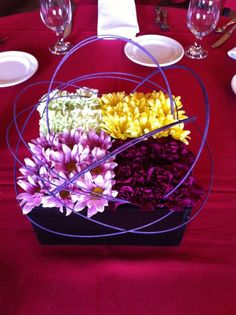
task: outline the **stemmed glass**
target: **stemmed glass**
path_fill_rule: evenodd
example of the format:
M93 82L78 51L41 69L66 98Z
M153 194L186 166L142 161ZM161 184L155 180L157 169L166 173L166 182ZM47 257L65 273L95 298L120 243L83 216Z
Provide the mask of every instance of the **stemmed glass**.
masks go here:
M72 44L64 41L64 34L66 26L71 23L72 15L71 3L70 0L40 0L40 15L42 20L45 25L56 33L57 37L57 41L55 45L48 49L54 54L59 55L64 54L68 52L72 46Z
M196 59L202 59L208 56L208 52L201 46L200 42L204 36L208 34L213 31L217 24L219 19L221 7L221 0L190 0L190 1L187 13L187 25L190 30L195 36L195 43L185 49L185 55L191 58Z

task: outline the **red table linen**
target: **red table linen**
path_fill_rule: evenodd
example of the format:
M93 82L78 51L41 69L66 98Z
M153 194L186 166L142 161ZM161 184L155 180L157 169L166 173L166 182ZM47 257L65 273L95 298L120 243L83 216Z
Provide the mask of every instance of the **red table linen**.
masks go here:
M209 96L211 115L208 142L214 161L214 182L210 198L199 216L189 225L181 245L175 248L124 246L103 246L45 247L38 244L29 222L22 214L16 200L13 185L13 161L5 142L5 132L12 118L12 105L19 92L32 83L50 79L62 57L50 55L47 47L55 41L55 34L44 26L39 17L39 11L0 18L0 36L7 35L9 40L0 44L1 51L20 50L33 54L39 60L39 68L35 75L26 82L10 87L0 88L0 129L1 158L0 195L1 201L0 232L0 315L66 315L116 315L120 314L139 315L188 315L234 315L236 311L236 190L236 133L235 128L236 106L236 97L231 90L230 81L236 71L236 62L227 56L227 51L235 46L236 32L221 48L211 49L211 44L219 37L214 32L204 38L203 44L209 51L209 56L202 61L183 58L178 64L192 68L201 77ZM58 73L58 80L68 80L75 76L93 71L112 71L116 69L145 76L150 72L148 68L134 64L126 58L123 52L124 43L119 41L106 41L97 45L95 50L86 47L68 61ZM153 6L138 5L137 9L141 34L161 34L177 39L184 47L194 41L193 36L187 28L185 22L186 10L168 8L171 31L164 33L154 24L155 14ZM175 95L181 95L184 106L189 113L198 115L198 123L202 125L203 113L201 92L194 79L182 70L167 70L167 75ZM94 5L78 5L75 12L72 32L69 39L75 43L96 33L97 11ZM25 95L20 102L20 110L30 106L42 94L47 90L47 84L41 84ZM209 178L209 165L204 162L199 165L199 178L205 185ZM37 133L37 121L31 121L32 129L26 136L30 138ZM227 17L222 17L219 25L227 21ZM119 88L119 83L111 83L114 88ZM11 133L11 141L16 141L16 136ZM105 83L101 83L104 89L108 88Z

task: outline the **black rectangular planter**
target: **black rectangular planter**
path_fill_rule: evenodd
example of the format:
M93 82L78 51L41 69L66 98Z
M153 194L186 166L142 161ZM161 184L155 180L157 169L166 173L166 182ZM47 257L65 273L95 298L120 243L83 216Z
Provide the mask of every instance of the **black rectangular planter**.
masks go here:
M111 235L120 231L102 226L94 222L89 221L85 218L73 213L67 217L56 208L49 208L35 207L28 216L31 222L38 239L41 244L46 245L143 245L166 246L177 246L181 241L186 226L165 233L149 234L142 234L129 232L124 234ZM127 230L134 229L157 220L170 212L165 209L158 209L154 211L145 211L130 205L122 205L116 210L111 210L107 209L102 213L96 214L93 218L103 223L115 226L119 228ZM190 215L191 209L187 208L182 211L174 212L167 217L156 223L144 229L139 230L145 232L160 231L172 228L186 222ZM38 225L45 227L47 229L64 234L86 236L84 237L64 236L64 235L53 233L39 227ZM108 234L110 236L95 237L104 234ZM39 225L32 223L35 222Z

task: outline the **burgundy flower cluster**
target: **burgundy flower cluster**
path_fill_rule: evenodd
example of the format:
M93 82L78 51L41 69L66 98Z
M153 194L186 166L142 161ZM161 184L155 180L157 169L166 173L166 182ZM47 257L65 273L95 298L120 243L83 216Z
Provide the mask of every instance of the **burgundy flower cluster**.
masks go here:
M153 210L156 208L161 208L166 207L170 210L181 210L185 207L193 207L203 194L203 190L196 182L192 174L183 182L179 188L168 197L164 198L166 194L170 192L183 178L191 166L194 160L194 155L189 149L187 145L180 141L176 140L171 137L165 137L158 139L150 138L128 149L116 156L116 161L118 165L115 169L115 178L116 182L113 188L117 190L119 198L123 198L145 210ZM114 146L119 146L124 141L116 140Z

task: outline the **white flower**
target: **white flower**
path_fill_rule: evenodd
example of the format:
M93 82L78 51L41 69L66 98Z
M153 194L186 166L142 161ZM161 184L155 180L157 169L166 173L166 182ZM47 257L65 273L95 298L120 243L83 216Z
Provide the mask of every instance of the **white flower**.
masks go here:
M48 123L49 121L49 130L57 133L63 131L76 129L81 128L85 131L92 129L98 132L101 119L101 114L100 107L98 104L97 90L93 90L86 88L80 88L74 93L70 93L66 91L53 90L49 95L49 101L47 105L47 94L42 97L38 106L38 110L40 114L40 134L48 134ZM48 117L48 122L47 121L47 115Z

